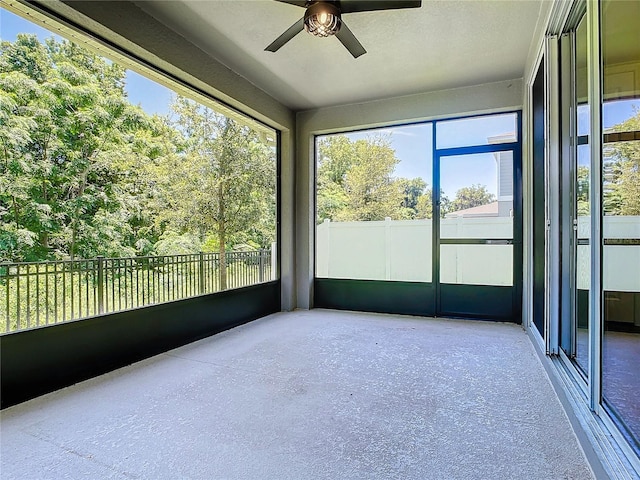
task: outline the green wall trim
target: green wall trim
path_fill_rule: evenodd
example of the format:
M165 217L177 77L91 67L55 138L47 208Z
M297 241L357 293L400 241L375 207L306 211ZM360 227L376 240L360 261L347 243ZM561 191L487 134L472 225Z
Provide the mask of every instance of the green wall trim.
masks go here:
M444 316L521 323L520 303L514 300L514 286L494 286L441 284L440 291L441 311L436 313L434 288L432 283L316 278L314 282L314 307L319 308L428 316Z
M263 284L132 310L8 334L0 336L0 374L1 408L5 408L124 366L262 317L280 310L280 282L271 282Z
M314 307L384 313L390 313L427 316L433 316L435 311L433 287L431 283L340 279L316 278L314 282Z
M440 315L501 321L521 323L521 310L520 303L514 297L514 286L497 286L450 284L441 284L440 288L441 310Z

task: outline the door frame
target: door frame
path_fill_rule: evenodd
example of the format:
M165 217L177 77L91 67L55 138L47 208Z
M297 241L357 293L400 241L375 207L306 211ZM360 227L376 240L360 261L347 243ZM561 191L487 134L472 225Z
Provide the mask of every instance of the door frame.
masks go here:
M434 142L433 171L433 218L432 241L433 248L432 277L434 285L436 316L458 316L503 319L519 317L522 307L523 261L522 194L522 125L521 112L512 112L517 114L516 122L517 142L488 145L437 149ZM441 209L441 160L448 157L501 152L511 152L513 164L513 198L512 202L513 214L513 234L511 239L485 238L467 238L443 239L440 234ZM513 245L512 286L473 285L467 284L445 284L440 281L441 245ZM454 298L456 307L452 308ZM487 308L492 304L496 308Z

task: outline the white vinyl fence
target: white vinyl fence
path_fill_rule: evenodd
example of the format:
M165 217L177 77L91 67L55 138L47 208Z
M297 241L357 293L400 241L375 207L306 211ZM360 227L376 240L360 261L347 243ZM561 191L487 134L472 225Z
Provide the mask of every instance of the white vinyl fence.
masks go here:
M413 220L393 221L388 219L384 221L360 222L325 222L317 226L316 247L316 276L322 278L340 278L431 282L432 257L432 220ZM441 281L447 283L481 284L488 285L512 285L513 245L441 245ZM640 245L605 245L604 250L604 290L634 292L640 291ZM441 221L441 238L483 238L500 239L511 238L512 217L483 217L469 218L446 218ZM635 216L604 217L604 232L607 239L640 239L640 217ZM578 289L588 289L590 265L588 245L578 246ZM589 217L581 217L578 227L578 238L588 238Z

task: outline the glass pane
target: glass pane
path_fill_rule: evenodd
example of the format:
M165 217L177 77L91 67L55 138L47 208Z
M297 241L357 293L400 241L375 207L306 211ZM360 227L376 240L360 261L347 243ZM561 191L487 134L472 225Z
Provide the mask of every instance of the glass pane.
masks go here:
M588 135L590 127L590 110L588 102L587 41L587 23L586 16L580 21L575 34L575 76L576 80L575 91L577 110L577 126L578 142L576 142L575 211L577 227L576 234L575 280L576 292L574 311L576 332L576 342L575 359L576 363L584 375L588 377L589 347L589 333L588 329L590 274L591 270L590 241L590 205L589 201L590 183L590 148L588 142Z
M484 285L513 286L513 245L441 245L440 252L440 279L441 283Z
M606 403L612 407L626 427L628 436L640 438L640 374L638 368L640 361L640 72L640 2L603 1L602 6L602 21L603 81L604 103L602 107L604 136L603 155L603 240L604 337L603 350L603 393Z
M442 217L440 237L444 239L459 238L513 239L513 152L502 152L440 157L441 195L440 200Z
M575 33L575 89L577 112L577 132L578 136L584 136L588 135L590 127L590 118L588 100L587 44L587 25L586 16L580 22Z
M432 189L432 123L318 137L316 144L317 184L316 277L430 282L432 275Z
M589 193L590 177L590 149L589 144L577 146L576 197L577 230L575 279L576 291L575 306L576 328L576 345L575 360L584 375L588 376L588 370L589 353L588 342L589 334L588 327L591 262L590 240L591 234Z
M546 311L545 299L546 267L545 263L546 239L546 227L545 198L546 194L545 175L545 146L546 114L545 89L545 77L544 58L542 58L538 68L532 88L532 110L531 114L532 130L532 169L536 172L532 180L532 236L533 241L532 250L533 258L532 321L539 333L544 338L547 333L544 328Z
M437 148L439 149L482 145L499 144L513 142L517 141L517 116L514 112L508 114L492 115L437 122L436 126Z

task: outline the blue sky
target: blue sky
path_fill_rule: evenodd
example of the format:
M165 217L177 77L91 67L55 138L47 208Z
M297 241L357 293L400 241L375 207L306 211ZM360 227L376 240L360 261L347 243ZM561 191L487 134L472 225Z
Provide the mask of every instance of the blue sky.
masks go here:
M381 134L390 136L391 146L395 151L397 157L400 161L396 168L395 173L396 176L409 178L421 177L431 185L432 173L431 175L432 152L432 128L431 124L422 124L418 125L414 125L361 131L347 134L345 135L353 141L367 138L373 135Z
M154 113L162 115L169 114L169 106L173 98L174 94L171 90L153 81L147 79L141 75L133 71L127 69L126 80L126 88L129 98L132 103L140 105L145 112L152 114Z
M400 161L394 173L398 177L412 178L420 177L432 186L433 176L431 171L433 152L432 123L378 129L345 134L352 140L364 139L377 133L389 135L392 148L396 151L396 156ZM477 184L485 185L490 192L497 194L497 170L493 154L479 154L465 157L441 157L441 189L451 200L460 188ZM438 124L439 147L466 146L476 144L486 144L488 136L513 132L514 127L513 120L500 116L491 118L485 117L480 121L455 121ZM459 134L464 130L464 135Z

